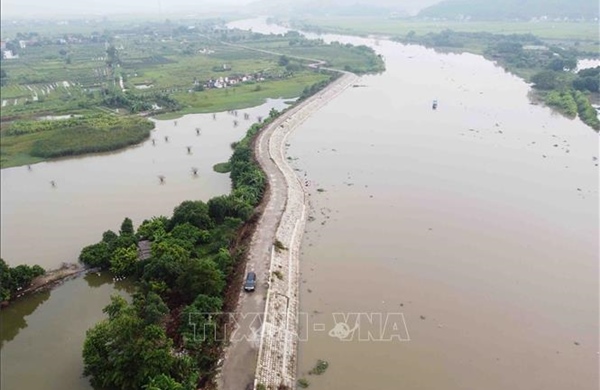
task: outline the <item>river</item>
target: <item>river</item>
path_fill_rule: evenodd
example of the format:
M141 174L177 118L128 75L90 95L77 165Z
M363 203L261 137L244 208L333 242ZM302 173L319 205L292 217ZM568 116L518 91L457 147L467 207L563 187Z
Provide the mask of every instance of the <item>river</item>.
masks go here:
M266 117L272 107L280 111L287 106L283 99L272 99L259 106L238 111L238 116L226 113L190 115L175 120L157 121L150 139L141 144L118 152L34 164L30 171L25 167L1 169L1 256L12 266L19 264L39 264L48 269L59 267L62 262L76 262L81 248L100 240L103 232L109 229L117 231L124 217L130 217L137 227L144 219L159 215L170 216L174 207L186 199L207 200L214 196L229 193L231 182L228 175L213 172L212 165L228 160L232 152L230 144L241 139L258 116ZM85 331L104 318L102 310L109 302L110 295L117 293L127 297L129 284L124 282L113 283L110 275L106 273L100 276L93 274L67 281L56 289L19 300L1 312L2 347L1 351L2 371L0 387L5 390L38 390L46 389L91 390L88 379L81 377L83 364L81 356ZM192 167L198 168L197 176L192 175ZM164 185L158 180L161 175L165 177ZM250 119L244 120L244 113L250 114ZM55 181L56 187L50 186L50 181ZM187 153L187 146L191 146L191 153ZM234 127L234 119L240 124Z
M468 54L441 54L426 48L372 39L326 35L322 39L371 46L386 58L386 73L361 78L362 87L349 89L307 120L291 137L288 155L309 185L311 215L304 238L301 260L301 309L309 319L299 325L307 340L300 343L298 376L309 379L311 389L598 389L599 245L598 134L578 120L570 120L528 101L529 85L479 56ZM257 19L233 23L229 26L279 34L286 30ZM402 318L398 341L376 326L387 318ZM319 358L330 362L329 370L320 376L306 374ZM329 332L345 322L345 338ZM361 324L371 332L371 340L362 341ZM438 110L432 110L432 100L439 100ZM374 324L365 323L369 313Z

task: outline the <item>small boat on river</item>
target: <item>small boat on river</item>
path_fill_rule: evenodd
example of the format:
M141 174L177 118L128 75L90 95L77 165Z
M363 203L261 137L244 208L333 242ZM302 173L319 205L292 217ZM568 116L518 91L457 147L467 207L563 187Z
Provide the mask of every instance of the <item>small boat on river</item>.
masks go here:
M436 110L438 105L438 101L437 100L433 100L432 107L433 110Z

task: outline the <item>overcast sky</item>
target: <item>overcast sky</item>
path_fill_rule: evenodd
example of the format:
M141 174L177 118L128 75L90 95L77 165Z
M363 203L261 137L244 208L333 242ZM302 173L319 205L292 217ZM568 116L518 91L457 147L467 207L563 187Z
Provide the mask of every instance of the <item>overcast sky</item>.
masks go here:
M75 15L80 16L93 15L128 14L159 14L159 9L164 13L179 13L188 12L201 13L205 11L217 10L220 5L232 5L236 4L245 5L255 0L1 0L2 16L4 18L47 16Z
M179 13L200 14L206 12L213 12L225 7L244 6L254 2L268 3L280 5L294 3L315 4L322 5L349 5L358 3L374 5L380 5L405 8L409 10L416 10L440 1L441 0L0 0L2 15L3 19L39 17L74 16L87 16L135 14L154 15Z

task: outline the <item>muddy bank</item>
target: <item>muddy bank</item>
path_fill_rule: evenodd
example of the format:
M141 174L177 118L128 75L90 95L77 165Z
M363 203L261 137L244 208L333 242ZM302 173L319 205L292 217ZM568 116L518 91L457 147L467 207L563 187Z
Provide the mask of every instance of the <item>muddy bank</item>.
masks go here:
M8 301L1 302L0 307L5 308L13 302L17 300L35 293L49 290L59 285L69 278L78 276L89 270L79 264L75 263L65 263L58 269L48 271L43 275L34 278L29 286L18 293L15 297Z

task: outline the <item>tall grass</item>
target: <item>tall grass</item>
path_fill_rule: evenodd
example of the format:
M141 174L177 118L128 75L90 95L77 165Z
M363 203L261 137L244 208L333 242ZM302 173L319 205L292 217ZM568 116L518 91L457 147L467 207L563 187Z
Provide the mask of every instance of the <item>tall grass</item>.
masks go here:
M37 157L48 158L109 151L118 149L138 143L149 137L150 131L154 126L153 122L137 117L110 117L109 125L101 121L84 121L74 126L52 131L48 136L33 143L30 154Z

